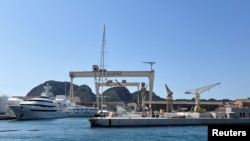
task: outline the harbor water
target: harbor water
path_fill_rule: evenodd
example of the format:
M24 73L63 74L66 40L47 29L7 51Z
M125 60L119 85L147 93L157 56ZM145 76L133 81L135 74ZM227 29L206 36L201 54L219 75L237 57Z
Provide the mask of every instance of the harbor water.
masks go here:
M59 119L37 120L24 120L24 121L12 119L13 120L0 120L0 140L3 141L84 141L122 141L207 141L207 126L179 126L157 127L119 128L91 128L89 123L88 118L61 118Z

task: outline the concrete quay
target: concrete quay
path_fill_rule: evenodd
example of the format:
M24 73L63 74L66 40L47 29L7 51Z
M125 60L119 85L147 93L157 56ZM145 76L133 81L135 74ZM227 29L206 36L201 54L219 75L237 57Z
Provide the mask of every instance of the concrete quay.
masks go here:
M157 126L179 126L198 125L205 125L224 124L245 124L250 125L250 118L232 119L224 119L204 118L163 118L159 117L155 118L151 117L103 117L105 118L98 117L94 117L89 119L89 121L91 125L91 127L138 127Z

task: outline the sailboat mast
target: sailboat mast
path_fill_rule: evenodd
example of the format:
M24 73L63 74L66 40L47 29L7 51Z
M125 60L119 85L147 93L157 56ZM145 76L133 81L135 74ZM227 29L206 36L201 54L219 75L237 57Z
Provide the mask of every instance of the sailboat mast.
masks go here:
M104 68L104 55L105 51L104 53L105 45L105 24L104 26L103 36L102 45L101 56L100 67L103 71ZM102 75L103 77L103 72Z
M105 45L105 26L104 24L103 38L102 43L101 58L100 64L101 72L101 82L102 84L104 80L103 80L104 66L105 65L104 62L104 55L105 51L104 53ZM101 110L103 110L103 85L101 88Z

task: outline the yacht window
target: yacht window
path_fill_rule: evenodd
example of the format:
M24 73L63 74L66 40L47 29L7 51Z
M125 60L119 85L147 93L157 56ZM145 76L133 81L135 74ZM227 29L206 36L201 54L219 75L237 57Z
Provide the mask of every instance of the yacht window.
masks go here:
M45 100L41 100L33 99L35 100L31 99L26 101L34 101L43 102L54 103L51 101Z
M54 105L48 105L34 104L19 104L21 105L34 106L47 107L57 107Z

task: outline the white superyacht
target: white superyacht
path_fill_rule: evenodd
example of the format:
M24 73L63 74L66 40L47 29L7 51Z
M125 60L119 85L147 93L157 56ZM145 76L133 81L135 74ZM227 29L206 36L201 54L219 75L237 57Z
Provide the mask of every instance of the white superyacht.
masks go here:
M42 93L40 97L32 98L22 102L21 101L19 105L9 105L9 108L13 111L16 116L16 119L47 119L58 118L62 118L69 117L64 109L59 107L57 103L56 103L50 98L51 96L51 92L49 92L49 91L51 87L47 84L47 86L43 87L46 89Z

